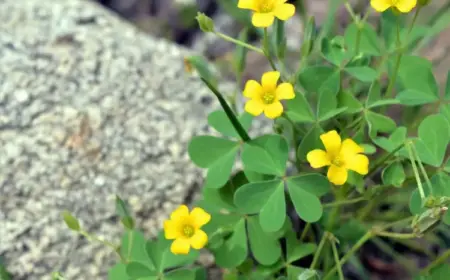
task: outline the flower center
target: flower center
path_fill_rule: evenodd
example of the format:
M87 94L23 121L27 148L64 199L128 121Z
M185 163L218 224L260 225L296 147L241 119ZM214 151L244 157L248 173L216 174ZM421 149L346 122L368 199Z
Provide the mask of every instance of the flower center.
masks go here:
M262 0L259 6L259 9L261 13L268 13L273 11L273 1L271 0Z
M265 104L271 104L275 101L275 97L276 97L274 92L264 92L261 97L262 102Z
M343 160L340 156L336 156L332 161L332 164L338 167L342 167L344 165L344 161Z
M182 230L184 236L188 238L192 237L194 235L195 231L194 227L193 227L190 225L185 225Z

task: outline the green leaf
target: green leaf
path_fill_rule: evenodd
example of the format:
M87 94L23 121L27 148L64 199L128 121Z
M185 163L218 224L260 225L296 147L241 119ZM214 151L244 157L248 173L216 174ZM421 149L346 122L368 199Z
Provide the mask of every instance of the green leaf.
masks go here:
M330 183L326 177L320 174L316 173L309 174L303 173L303 174L291 177L288 178L287 183L289 185L297 187L295 188L300 188L318 197L324 196L324 195L329 193L330 189Z
M285 56L285 54L287 46L287 41L285 35L285 30L284 21L277 19L275 19L274 26L273 30L274 30L272 38L274 39L272 41L273 45L273 49L275 53L276 57L282 60Z
M167 269L191 264L195 262L199 255L199 251L197 250L191 249L187 255L174 255L170 250L172 240L168 240L164 237L164 233L160 232L156 241L148 241L145 246L146 253L153 261L157 271L162 272Z
M121 254L126 261L131 262L138 262L146 266L150 270L155 270L155 264L152 260L147 254L146 247L146 241L144 235L140 231L134 230L125 232L122 238L121 245Z
M379 56L381 53L379 44L379 40L376 31L369 24L364 23L360 31L359 52L366 54L371 55ZM355 23L351 23L347 28L345 32L345 41L347 46L351 52L355 53L356 51L357 36L358 30L358 25Z
M298 277L294 279L299 280L312 280L316 279L317 276L318 278L318 274L316 270L310 269L298 268L300 267L295 267L300 273L301 274L295 277ZM289 271L288 272L289 274Z
M293 120L293 121L301 123L313 123L315 120L312 110L309 103L306 98L302 93L297 92L294 99L288 100L287 99L286 104L288 109L286 112L287 116Z
M308 152L314 149L323 147L322 143L320 140L320 136L323 132L322 128L318 125L313 125L311 128L301 141L301 142L298 148L297 155L299 159L299 160L304 161L306 160L306 156Z
M276 178L276 176L272 175L262 174L257 172L251 171L247 169L244 169L245 176L246 176L249 182L258 182L272 180Z
M420 91L413 89L407 89L405 90L400 92L396 97L399 101L401 104L409 106L414 106L426 104L435 102L439 100L439 99L436 95L421 91Z
M287 234L286 236L287 240L286 249L287 250L286 255L286 259L287 263L291 263L295 261L303 258L307 256L311 255L316 251L317 247L317 245L313 243L302 243L298 240L295 237L295 233L293 232L289 232L292 234Z
M217 110L208 115L208 124L212 127L217 131L225 136L230 137L238 138L240 137L229 119L226 114L224 110ZM247 113L243 113L238 119L241 124L247 132L251 125L252 124L253 116Z
M126 265L122 263L119 263L109 269L108 274L108 280L130 280L126 271Z
M331 113L336 111L337 104L337 100L336 96L339 91L340 87L340 72L336 72L332 75L324 82L319 91L319 97L317 105L317 119L323 121L328 119L337 114Z
M359 101L352 93L344 91L340 91L338 95L338 106L341 108L346 108L348 109L344 112L347 114L354 114L362 111L363 110L363 106Z
M419 56L406 55L402 57L400 66L398 72L398 76L400 81L404 88L414 90L434 96L439 98L438 87L437 83L433 74L432 64L429 60ZM396 62L391 61L392 65Z
M374 81L371 85L366 101L366 106L367 108L374 104L376 102L380 100L381 100L381 87L379 81Z
M344 240L347 242L353 243L358 241L367 231L365 225L360 222L356 219L353 218L348 221L340 225L340 226L334 233L340 240Z
M260 264L268 266L276 263L280 259L281 255L281 248L279 244L277 239L273 238L270 234L264 232L259 223L257 217L253 216L248 218L248 234L250 246L252 252L255 258Z
M196 165L202 168L209 168L207 178L207 186L212 187L222 187L228 179L231 172L236 154L239 148L239 143L224 139L211 136L197 136L192 139L188 148L188 152L191 159Z
M376 136L377 132L389 133L395 130L396 128L396 124L392 119L388 117L371 111L367 111L366 115L366 119L369 126L369 133L372 138Z
M418 131L418 135L420 140L415 142L415 145L421 161L425 163L433 166L438 167L442 164L445 154L450 138L450 129L449 124L443 116L439 114L435 114L426 117L419 126Z
M380 100L373 103L372 104L372 105L366 108L371 109L373 109L372 108L384 106L389 105L394 105L402 103L399 100L395 99L383 99L385 100Z
M450 266L448 263L444 263L431 270L430 275L431 273L431 279L429 280L443 280L448 279L448 277L450 274Z
M318 197L312 194L300 187L296 184L288 181L288 188L292 202L293 202L295 209L300 218L305 221L310 223L317 222L321 218L323 211L322 206Z
M282 176L284 175L289 151L288 144L285 138L279 135L265 135L251 141L250 144L245 144L242 154L242 159L245 169L260 173Z
M378 72L373 69L369 67L347 67L349 68L345 68L345 71L352 76L359 80L363 82L371 82L378 78Z
M245 219L240 219L238 223L234 226L233 232L230 238L220 248L213 251L215 258L216 264L221 267L226 268L233 268L239 266L247 257L248 252L247 243L247 239L245 223Z
M399 19L399 17L392 12L392 9L388 9L387 11L381 14L381 32L384 39L385 48L386 50L390 50L394 48L396 44L396 30Z
M404 169L401 163L402 162L394 162L387 167L383 170L382 175L383 183L386 185L392 185L396 187L402 187L404 181L405 181L406 177Z
M202 168L208 168L213 165L223 157L231 153L235 153L238 147L239 147L239 143L229 140L221 138L210 136L197 136L192 139L189 145L188 150L189 155L192 161L198 166Z
M394 150L404 143L405 143L407 136L407 128L405 127L397 127L392 133L389 137L389 138L384 137L380 137L373 139L374 143L379 146L383 149L388 152L392 152ZM407 155L407 154L404 148L400 151L404 151L402 152Z
M332 74L336 72L336 69L326 66L312 66L306 68L299 74L298 81L304 88L308 93L317 92L322 85Z
M182 268L183 269L179 269L171 271L165 274L163 279L166 280L196 280L195 275L196 277L196 274L194 270L190 269Z
M443 115L447 120L450 124L450 104L441 104L439 107L439 113Z
M129 230L133 230L135 226L135 223L133 218L129 216L126 216L121 218L121 222L125 228Z
M125 228L130 229L128 230L133 230L135 225L134 220L128 210L128 208L126 204L120 197L116 195L116 213L121 217L121 221Z
M283 189L283 181L277 179L271 181L259 182L246 184L239 188L236 192L234 196L234 202L238 209L244 213L248 214L252 214L260 212L263 208L269 201L274 194L276 193L277 189Z
M139 279L150 276L157 276L157 272L152 271L145 265L138 262L131 262L126 265L126 272L129 277L133 279Z
M78 220L69 212L65 210L62 214L64 222L65 222L68 228L74 231L79 231L80 229L80 225Z
M275 232L279 230L283 227L286 217L286 212L285 193L283 185L276 188L275 190L267 200L266 203L261 210L259 217L261 228L266 232Z
M322 39L321 46L321 51L326 60L328 60L328 61L336 66L340 66L345 60L350 58L349 54L347 53L346 52L344 46L338 44L337 41L340 41L339 37L336 37L331 41L326 37Z

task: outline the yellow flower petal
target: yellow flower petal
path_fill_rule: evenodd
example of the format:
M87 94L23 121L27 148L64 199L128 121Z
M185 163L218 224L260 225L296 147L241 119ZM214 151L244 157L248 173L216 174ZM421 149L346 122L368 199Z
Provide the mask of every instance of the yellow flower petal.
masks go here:
M195 249L200 249L204 247L208 241L208 237L206 233L205 232L201 230L197 230L194 235L190 238L190 245Z
M188 254L190 250L190 240L185 238L179 238L175 240L174 240L172 244L171 243L170 251L174 254L178 255L179 254Z
M238 4L238 8L243 9L257 10L256 3L257 5L256 1L252 0L239 0Z
M264 110L264 114L270 119L274 119L280 116L283 112L283 107L281 103L277 101L273 103L265 106Z
M417 4L417 0L398 0L395 6L399 11L403 13L407 13L411 11Z
M208 223L211 219L211 215L209 214L201 208L197 207L195 207L191 212L190 217L191 215L192 220L194 223L196 228L199 228L204 225Z
M255 12L252 17L252 24L256 27L268 27L272 25L274 21L274 17L273 13L259 13Z
M164 222L164 230L165 238L168 239L175 239L179 237L180 235L178 228L179 230L179 225L173 221L169 220L168 220Z
M260 96L262 93L262 88L260 84L257 81L253 80L249 80L248 82L247 80L244 90L243 95L248 98L253 98L256 96Z
M364 149L353 141L352 139L345 139L342 143L340 153L341 157L345 160L344 161L348 158L352 157L357 154L365 152L364 151Z
M293 99L295 96L294 89L291 83L281 83L276 89L276 96L278 100L289 99Z
M263 112L264 108L264 104L261 102L255 99L254 99L247 101L247 102L245 106L245 111L254 116L258 116Z
M378 12L383 12L385 11L392 6L392 0L371 0L371 2L370 2L373 9L374 9Z
M329 169L328 168L327 176L330 182L336 185L342 185L346 182L348 177L348 173L346 169L342 167L339 167L335 165L331 165Z
M318 149L316 149L309 152L308 152L307 156L307 160L310 164L312 168L319 168L330 165L331 163L327 154L325 151Z
M276 17L281 20L286 20L293 16L295 13L295 6L291 4L281 4L276 7L274 13L275 17Z
M187 206L185 205L181 205L174 211L173 211L170 217L172 221L177 222L184 219L189 218L189 210Z
M366 175L368 173L369 161L368 157L364 155L360 154L358 154L345 160L345 167L350 170L354 171L362 175Z
M326 150L330 157L334 157L338 155L341 148L341 138L337 132L338 131L333 130L328 132L321 135L320 138Z
M264 91L268 92L269 91L275 91L277 88L277 83L280 77L280 72L276 71L271 71L264 73L262 76L261 83Z

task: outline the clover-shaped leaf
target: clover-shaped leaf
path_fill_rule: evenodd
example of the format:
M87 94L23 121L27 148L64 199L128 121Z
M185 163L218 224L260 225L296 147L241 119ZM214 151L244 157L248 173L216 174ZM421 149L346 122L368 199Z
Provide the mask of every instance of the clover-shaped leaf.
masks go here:
M279 135L265 135L251 141L249 144L245 144L242 154L242 159L245 169L259 173L273 175L284 176L289 151L288 144L285 138Z
M447 147L450 141L450 131L449 122L440 114L435 114L426 117L419 126L418 131L419 140L415 142L415 146L417 150L420 160L425 163L431 165L435 167L439 167L442 163L444 158Z
M281 248L277 238L270 234L265 232L262 228L256 216L252 216L247 219L248 239L249 237L250 248L255 258L260 264L268 266L276 263L280 259L281 255Z
M232 141L227 139L210 136L197 136L192 139L188 148L188 152L191 159L196 165L202 168L208 168L208 172L206 180L206 186L216 188L222 187L227 181L231 173L237 152L240 146L239 142Z
M355 78L363 82L371 82L375 80L378 76L378 72L373 69L369 67L365 66L361 67L347 67L345 68L345 72L346 72Z
M401 187L406 178L405 172L401 162L394 162L384 169L382 173L382 179L384 184L387 185L392 185L396 187Z
M286 111L286 115L294 121L296 122L303 123L313 123L315 120L312 110L308 101L305 96L301 93L296 93L295 99L287 100L286 103L288 110Z
M359 33L359 52L371 55L379 56L381 53L380 49L379 40L376 31L368 24L364 24L359 27L356 23L351 23L347 28L345 32L345 42L347 47L354 53L356 52L356 42L358 39L358 31Z
M208 124L216 130L225 136L239 138L239 134L236 131L233 125L226 114L224 110L218 110L209 114L208 119ZM242 126L246 131L250 128L251 124L252 124L253 116L247 113L243 113L238 119Z
M323 83L334 73L337 71L334 68L320 65L321 66L313 66L305 68L299 75L299 79L298 80L300 84L304 87L307 92L318 92Z
M328 187L329 189L329 183L324 181L315 174L309 175L302 175L298 176L288 179L287 184L288 190L295 209L300 218L307 222L317 222L321 218L323 211L321 203L318 197L310 192L314 187L318 187L318 194L323 194Z
M246 224L245 219L240 219L234 226L232 235L228 238L222 246L217 249L214 249L213 251L215 258L216 264L221 267L226 268L233 268L238 266L244 262L247 257L248 253L247 243Z

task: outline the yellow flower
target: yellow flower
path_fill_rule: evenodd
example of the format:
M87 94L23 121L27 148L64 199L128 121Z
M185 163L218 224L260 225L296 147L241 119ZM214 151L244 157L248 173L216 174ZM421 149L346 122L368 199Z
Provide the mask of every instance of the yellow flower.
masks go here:
M318 149L310 151L307 155L307 159L312 168L320 168L326 166L330 166L327 173L328 180L336 185L343 185L347 180L348 174L348 170L354 171L362 175L366 175L368 172L369 161L366 155L361 154L364 150L351 139L346 139L341 142L341 138L337 132L334 130L323 134L320 136L321 140L325 147L326 151Z
M238 4L238 8L244 9L248 9L254 11L252 22L255 27L268 27L272 25L274 21L274 17L284 21L292 17L295 13L295 6L291 4L285 3L288 0L239 0Z
M280 100L287 99L293 99L295 95L293 87L290 83L282 83L277 86L280 75L280 73L276 71L272 71L264 73L261 80L261 84L254 80L248 80L243 91L244 96L251 99L245 104L245 111L255 116L259 115L263 112L268 118L273 119L279 117L283 112L283 107Z
M390 8L395 8L399 11L403 13L407 13L411 11L417 4L417 0L371 0L371 5L375 10L379 12L383 12Z
M194 208L189 214L189 208L185 205L181 205L179 208L172 212L170 219L164 222L164 226L165 238L170 240L174 239L170 249L173 254L188 254L191 247L198 250L204 247L208 241L207 235L204 231L200 230L201 227L209 222L211 218L210 214L209 214L199 207Z

